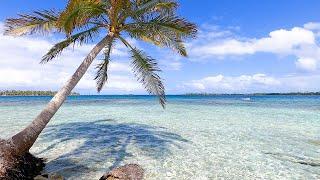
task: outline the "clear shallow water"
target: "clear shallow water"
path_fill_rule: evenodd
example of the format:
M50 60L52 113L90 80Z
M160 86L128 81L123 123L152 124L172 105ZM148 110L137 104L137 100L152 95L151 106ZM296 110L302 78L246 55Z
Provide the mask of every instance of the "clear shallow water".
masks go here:
M176 96L169 96L166 110L162 110L153 97L143 96L81 96L79 97L70 97L51 122L32 149L32 153L38 156L47 158L47 164L46 171L59 173L70 179L97 179L110 168L129 163L138 163L143 166L146 171L146 179L320 179L320 96L255 96L250 98L242 96L196 97ZM0 138L6 138L23 128L38 114L50 97L0 97Z

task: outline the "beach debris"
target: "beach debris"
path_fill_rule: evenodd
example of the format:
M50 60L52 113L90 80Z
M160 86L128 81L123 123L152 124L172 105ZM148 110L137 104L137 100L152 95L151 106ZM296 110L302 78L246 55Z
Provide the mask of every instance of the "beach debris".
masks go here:
M108 172L101 177L100 180L141 180L143 179L144 171L142 167L141 167L137 164L128 164L114 169Z

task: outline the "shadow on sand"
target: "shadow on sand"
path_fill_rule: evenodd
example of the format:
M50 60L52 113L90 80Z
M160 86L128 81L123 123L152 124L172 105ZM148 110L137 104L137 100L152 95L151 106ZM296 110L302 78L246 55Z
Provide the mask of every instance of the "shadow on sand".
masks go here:
M57 152L56 148L58 148L61 155L53 160L50 160L47 164L47 171L60 173L67 178L75 175L75 174L79 175L94 171L95 172L104 172L122 164L125 159L134 156L131 152L139 151L139 154L155 159L160 159L170 154L170 147L173 146L180 148L179 143L189 142L179 135L169 132L164 128L131 123L118 123L113 120L99 120L92 122L80 122L68 123L59 125L49 126L42 135L39 143L44 142L52 142L52 144L40 152L35 154L41 157L48 154ZM70 144L73 141L80 141L82 142L75 145ZM61 152L61 148L65 148L66 152ZM145 162L135 162L142 165ZM129 147L131 151L128 150Z

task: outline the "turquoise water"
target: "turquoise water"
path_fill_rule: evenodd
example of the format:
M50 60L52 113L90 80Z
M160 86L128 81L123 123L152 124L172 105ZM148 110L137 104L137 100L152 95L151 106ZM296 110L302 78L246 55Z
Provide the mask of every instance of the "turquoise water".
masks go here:
M152 96L79 96L69 98L50 123L30 152L47 159L46 171L59 173L70 179L97 179L106 171L111 168L128 163L139 163L146 171L145 179L293 179L320 179L320 96L225 96L203 97L168 96L168 106L164 111ZM0 138L7 138L27 125L50 99L49 97L0 97Z

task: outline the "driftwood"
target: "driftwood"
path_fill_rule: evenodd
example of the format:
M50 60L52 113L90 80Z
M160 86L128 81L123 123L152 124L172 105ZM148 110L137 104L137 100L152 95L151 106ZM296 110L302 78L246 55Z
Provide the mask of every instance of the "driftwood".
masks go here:
M141 180L143 179L144 171L139 165L135 164L128 164L114 169L109 172L108 172L101 177L100 180Z

